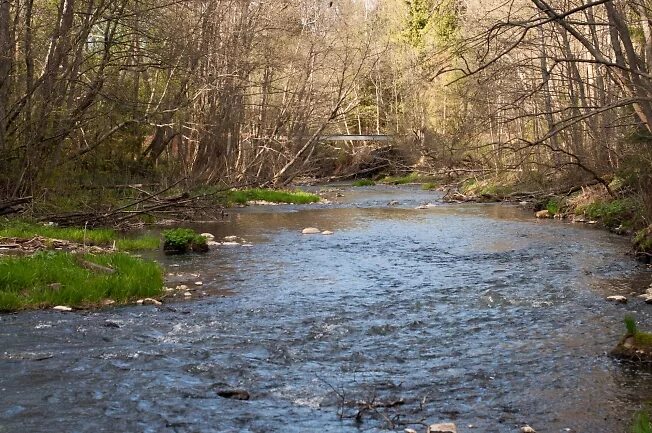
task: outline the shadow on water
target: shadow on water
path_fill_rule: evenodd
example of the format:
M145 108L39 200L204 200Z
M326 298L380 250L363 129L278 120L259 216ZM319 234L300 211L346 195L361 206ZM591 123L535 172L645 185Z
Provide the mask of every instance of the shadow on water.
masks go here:
M527 422L542 432L626 432L633 412L652 399L652 373L614 361L606 355L623 331L622 316L635 312L643 329L652 327L650 307L635 299L625 306L605 303L605 294L639 292L652 280L650 272L626 257L627 241L601 231L548 221L536 221L516 207L501 205L443 205L436 194L412 188L374 187L343 190L345 196L332 205L262 207L232 211L227 221L196 227L220 237L237 235L252 246L223 245L203 256L161 257L171 273L202 281L205 290L223 295L153 307L130 307L67 315L45 311L0 316L0 432L230 432L309 431L334 432L403 430L402 422L455 421L462 432L513 432ZM223 399L216 392L234 388L249 390L249 401ZM336 232L331 236L300 234L307 225ZM378 404L355 419L363 401ZM413 209L423 203L434 203L426 210Z

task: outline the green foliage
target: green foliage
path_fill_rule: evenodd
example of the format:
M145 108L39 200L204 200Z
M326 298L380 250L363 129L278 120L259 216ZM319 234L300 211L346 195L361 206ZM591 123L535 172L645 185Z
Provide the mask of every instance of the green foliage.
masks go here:
M633 241L635 248L638 252L652 252L652 226L647 227L647 228L637 231Z
M162 292L163 282L163 273L161 267L153 261L147 261L122 253L115 253L95 256L90 254L79 256L83 260L113 269L113 273L86 269L74 254L59 252L40 252L28 257L0 257L0 311L11 311L65 305L73 307L86 307L100 304L105 299L111 299L118 303L131 302L139 298L159 296Z
M186 228L175 228L163 232L164 244L164 250L168 252L177 253L184 253L189 251L204 252L208 250L207 239L196 233L194 230Z
M304 204L314 203L320 201L320 196L302 191L275 190L269 189L253 188L255 189L236 190L228 191L225 198L226 204L245 204L250 201L262 201L275 203Z
M481 180L472 179L468 180L463 184L461 189L463 194L479 196L488 195L486 196L502 197L512 193L514 188L512 185L504 183L499 179L490 178Z
M612 228L617 227L622 224L632 226L637 220L641 218L642 210L642 206L637 200L630 198L625 198L608 201L597 201L589 204L580 210L587 216L592 219L599 220L606 226Z
M408 10L404 29L402 35L409 44L415 47L421 47L423 44L423 37L429 22L432 5L430 0L405 0Z
M552 198L550 199L549 199L545 206L545 210L546 208L550 214L555 215L559 213L562 207L562 200L558 198Z
M641 412L636 415L631 430L632 433L652 433L652 422L649 415L645 412Z
M438 188L439 187L438 184L430 182L425 182L427 183L423 183L421 187L424 190L434 190Z
M636 321L634 317L630 315L628 315L623 318L627 330L627 334L630 335L636 335L637 331L637 326Z
M360 187L368 186L372 186L376 184L376 182L371 179L360 179L353 182L353 186Z
M47 225L21 220L5 220L0 222L0 237L19 238L24 238L28 239L37 236L55 239L66 240L86 245L111 246L115 240L117 249L125 251L147 250L156 249L159 245L159 238L150 235L133 238L120 237L113 229L90 229L67 227L59 227L51 225Z

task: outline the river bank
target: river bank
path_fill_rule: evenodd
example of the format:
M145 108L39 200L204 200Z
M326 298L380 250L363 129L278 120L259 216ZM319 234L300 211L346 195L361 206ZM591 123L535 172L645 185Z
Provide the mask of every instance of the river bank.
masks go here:
M217 291L216 296L171 299L162 305L136 305L65 314L47 310L0 316L1 367L0 423L12 432L19 427L37 433L56 429L82 431L247 431L402 432L406 427L423 432L423 424L454 422L462 433L478 431L517 432L527 423L538 431L602 431L625 433L634 415L651 399L651 373L615 360L607 354L623 334L622 316L635 313L641 330L651 329L650 308L638 300L623 304L605 302L606 295L643 291L652 281L649 270L624 256L629 247L623 237L581 226L534 219L531 212L506 204L443 204L442 194L415 186L383 186L356 188L337 186L330 194L343 194L330 205L249 206L230 210L223 221L191 224L194 231L212 233L218 241L232 235L247 241L218 245L205 254L167 256L155 251L144 256L160 261L175 278L174 286L202 282L194 291ZM356 421L360 401L386 403L403 400L405 404L362 411L361 422ZM225 389L247 390L250 400L228 400L217 393ZM301 234L306 226L334 232L331 236Z

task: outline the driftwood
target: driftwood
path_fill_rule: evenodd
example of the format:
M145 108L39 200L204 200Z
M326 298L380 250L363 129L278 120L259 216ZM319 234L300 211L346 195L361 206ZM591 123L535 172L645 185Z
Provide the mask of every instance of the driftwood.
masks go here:
M128 225L130 220L143 215L162 216L171 212L182 219L185 215L189 220L198 212L205 210L215 211L217 206L212 202L208 202L204 200L226 190L220 190L209 193L192 195L188 192L179 193L168 196L164 195L186 179L182 179L159 191L151 192L145 191L137 185L129 185L129 187L139 192L142 196L118 208L51 215L41 218L41 220L57 223L62 226L83 226L88 227Z
M0 201L0 215L7 215L21 212L23 209L23 205L32 201L32 196L27 196L29 197L24 197L20 198L12 199L5 201Z

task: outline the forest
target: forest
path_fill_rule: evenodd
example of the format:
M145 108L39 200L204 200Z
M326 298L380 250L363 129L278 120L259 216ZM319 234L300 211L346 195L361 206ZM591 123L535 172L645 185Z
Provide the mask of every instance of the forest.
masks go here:
M186 190L206 185L283 187L298 178L340 179L410 171L493 178L537 189L561 185L569 187L597 182L614 196L613 180L638 197L647 216L652 214L651 180L652 56L651 3L644 0L551 1L539 0L299 0L2 0L0 7L0 200L10 204L27 197L36 206L80 207L79 198L91 190L135 183L169 185L178 181ZM392 143L321 140L331 134L387 134Z

